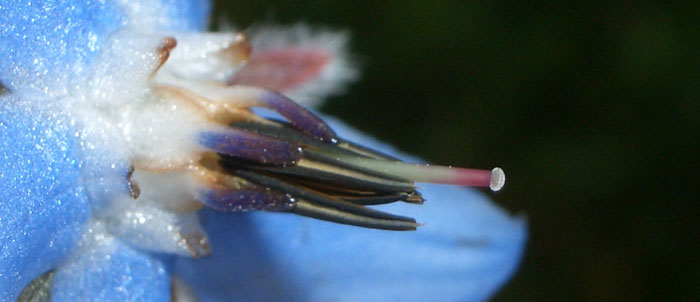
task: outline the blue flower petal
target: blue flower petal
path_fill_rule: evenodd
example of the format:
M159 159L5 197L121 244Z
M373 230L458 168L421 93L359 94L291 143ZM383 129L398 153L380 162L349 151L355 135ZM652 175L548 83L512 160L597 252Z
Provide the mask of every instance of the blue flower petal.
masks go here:
M85 1L67 0L41 1L23 0L21 1L3 1L0 6L0 39L3 43L0 52L0 81L4 86L16 91L28 89L36 93L45 93L51 91L59 94L63 88L60 84L84 72L98 52L106 36L119 29L147 18L153 19L152 28L137 28L144 32L167 31L199 31L205 29L208 22L208 17L211 6L210 1L184 0L164 0L138 4L151 9L140 9L132 15L127 15L126 8L120 6L117 1Z
M104 302L147 301L170 301L171 267L172 258L164 256L155 255L135 249L121 242L108 234L99 226L93 224L81 242L81 246L67 262L57 270L54 276L54 283L51 295L54 301L100 301Z
M462 188L424 184L422 191L427 200L426 205L392 205L384 208L394 212L416 217L419 222L427 223L415 232L393 232L358 228L277 213L258 213L227 215L207 211L203 213L206 229L212 242L213 253L211 258L196 260L180 259L176 269L183 279L191 284L198 297L205 301L218 301L232 297L246 301L288 300L307 301L428 301L437 299L441 301L480 301L488 299L510 276L518 265L526 238L526 226L522 219L512 218L487 200L481 193ZM385 151L391 150L384 145L379 145L336 122L332 122L333 127L343 136Z
M163 24L161 24L160 29L170 31L203 31L208 27L211 7L211 2L206 0L157 0L166 10L157 13L163 14Z
M4 1L0 6L0 39L4 43L0 50L0 68L2 72L0 79L6 87L15 90L29 88L38 91L64 81L84 69L99 50L103 40L108 33L113 31L122 23L122 15L114 2L61 0L53 1L24 1Z
M70 128L53 115L29 110L18 106L21 100L11 97L0 97L0 300L8 301L16 298L22 288L38 276L53 267L69 253L82 232L84 223L90 216L90 210L82 185L76 147L72 144Z

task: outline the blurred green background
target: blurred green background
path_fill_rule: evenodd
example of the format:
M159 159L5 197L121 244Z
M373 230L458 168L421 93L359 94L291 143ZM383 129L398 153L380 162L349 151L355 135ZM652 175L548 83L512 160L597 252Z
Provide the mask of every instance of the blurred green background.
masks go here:
M698 196L696 176L700 141L700 6L693 2L686 4L593 1L584 3L544 2L535 4L513 1L313 1L219 1L216 6L217 18L231 20L239 29L262 23L292 24L299 21L339 29L349 29L352 34L351 51L361 64L363 76L343 95L332 99L321 110L338 117L368 133L433 162L472 167L503 166L510 180L503 191L493 196L496 202L513 212L529 216L530 238L523 264L514 279L495 297L494 301L700 301L699 217L694 205Z

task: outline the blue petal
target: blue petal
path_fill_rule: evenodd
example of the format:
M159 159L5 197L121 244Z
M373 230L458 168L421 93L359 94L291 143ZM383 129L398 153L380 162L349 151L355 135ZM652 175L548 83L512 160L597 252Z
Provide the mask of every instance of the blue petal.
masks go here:
M81 242L81 246L67 262L57 270L54 276L54 283L51 295L54 301L102 301L106 302L145 301L170 301L171 264L171 257L158 256L134 249L114 238L93 224Z
M486 300L509 278L518 265L526 238L526 226L522 219L510 217L477 192L461 188L425 184L421 189L428 201L423 206L393 205L384 209L414 217L426 224L414 232L404 233L364 229L303 218L287 214L261 213L225 215L207 211L203 213L206 228L212 242L212 258L196 260L181 259L175 268L203 301L219 301L233 297L246 301L289 300L306 301L473 301ZM340 135L385 151L392 151L388 147L378 144L334 121L333 125Z
M23 287L39 275L53 267L69 253L82 231L82 225L90 216L90 209L81 184L80 167L78 162L76 146L72 144L70 128L53 115L44 114L16 106L21 101L11 97L0 97L0 300L5 301L14 300Z
M82 73L100 50L102 43L106 36L128 24L138 21L129 19L155 18L154 28L137 28L145 32L168 31L196 31L203 30L208 22L208 16L211 5L209 1L185 0L165 0L142 4L146 5L161 4L163 9L144 10L142 15L137 14L127 17L124 8L119 6L116 1L85 1L67 0L41 1L24 0L20 1L0 1L0 39L3 43L0 49L0 81L5 86L15 91L27 89L40 93L50 90L61 89L61 84Z
M0 3L0 58L0 84L12 90L14 95L0 97L0 301L14 300L22 288L43 272L53 268L69 254L83 229L83 225L91 215L81 181L79 156L74 145L73 132L55 108L45 107L41 104L50 102L50 96L65 94L65 87L61 85L84 72L99 51L105 37L130 22L116 1L80 1L70 0L30 1L2 1ZM210 6L209 1L185 0L164 0L165 9L153 16L158 22L154 28L141 28L145 31L167 31L200 30L205 27ZM136 278L134 285L145 279L137 271L148 271L142 267L137 269L127 278ZM27 104L18 98L23 96L35 100L33 109L22 108ZM167 300L167 293L160 296L155 295L156 300ZM132 263L143 264L135 259Z
M84 69L99 50L105 36L120 26L123 18L114 2L94 1L73 1L69 0L43 1L22 0L24 1L4 1L0 6L0 24L4 24L0 30L0 40L4 42L0 50L0 69L2 73L0 77L5 86L13 90L32 88L38 91L70 78Z
M211 2L206 0L158 0L166 8L166 12L158 12L164 14L164 24L160 25L162 30L175 31L204 31L209 23L209 18L211 7Z

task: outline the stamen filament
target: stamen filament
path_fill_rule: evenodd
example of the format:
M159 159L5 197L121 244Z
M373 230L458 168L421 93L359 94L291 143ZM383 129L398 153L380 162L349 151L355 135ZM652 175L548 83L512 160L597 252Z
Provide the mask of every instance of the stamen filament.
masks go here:
M493 191L498 191L505 185L505 175L502 169L497 167L491 170L485 170L461 168L423 164L414 164L396 161L381 160L361 157L336 154L332 156L339 161L379 173L401 178L410 181L480 187L488 187Z

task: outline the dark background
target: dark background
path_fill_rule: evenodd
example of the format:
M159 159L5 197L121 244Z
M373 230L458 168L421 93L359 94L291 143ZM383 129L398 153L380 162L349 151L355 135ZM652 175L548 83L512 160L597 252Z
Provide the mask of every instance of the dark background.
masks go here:
M514 212L526 213L530 223L530 238L523 264L513 280L496 297L493 301L700 301L700 263L698 211L692 210L699 197L696 185L700 136L700 5L594 1L583 4L545 2L533 5L512 1L315 1L220 1L216 6L217 18L229 19L240 28L262 23L292 24L298 21L352 31L351 51L362 64L362 76L345 95L331 99L321 110L338 117L368 133L433 162L471 167L503 166L510 180L502 192L493 196L497 203Z

